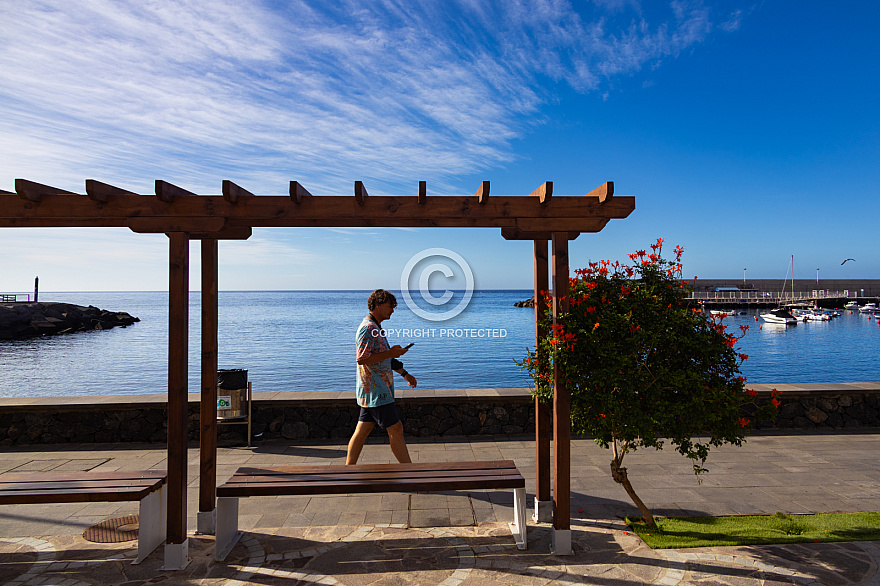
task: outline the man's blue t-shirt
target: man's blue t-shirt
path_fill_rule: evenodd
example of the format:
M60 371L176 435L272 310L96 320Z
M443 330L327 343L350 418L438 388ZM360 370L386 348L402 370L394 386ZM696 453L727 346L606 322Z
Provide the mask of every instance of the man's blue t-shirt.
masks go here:
M391 359L389 358L370 365L357 364L357 386L356 391L358 403L361 407L376 407L394 402L394 396L393 373L391 369ZM357 361L373 354L384 352L390 349L387 339L383 336L379 325L369 314L358 327L356 338L357 349L356 354Z

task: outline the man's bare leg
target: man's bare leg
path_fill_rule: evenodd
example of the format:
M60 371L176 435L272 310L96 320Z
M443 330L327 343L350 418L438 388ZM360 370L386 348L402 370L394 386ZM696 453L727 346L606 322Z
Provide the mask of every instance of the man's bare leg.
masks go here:
M348 444L346 465L352 465L357 463L364 444L367 438L374 427L374 423L359 421L353 434Z
M387 428L386 431L388 432L390 445L393 453L400 463L410 463L411 459L406 445L403 433L403 424L399 422Z

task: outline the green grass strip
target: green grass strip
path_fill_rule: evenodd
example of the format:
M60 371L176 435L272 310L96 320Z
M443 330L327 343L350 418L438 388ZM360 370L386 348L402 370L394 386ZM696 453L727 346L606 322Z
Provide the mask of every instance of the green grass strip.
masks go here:
M857 513L836 513L801 515L789 515L780 513L764 516L678 517L668 518L655 518L658 528L648 528L640 518L626 518L632 529L653 549L667 549L701 547L777 544L817 542L880 541L880 512L861 512Z

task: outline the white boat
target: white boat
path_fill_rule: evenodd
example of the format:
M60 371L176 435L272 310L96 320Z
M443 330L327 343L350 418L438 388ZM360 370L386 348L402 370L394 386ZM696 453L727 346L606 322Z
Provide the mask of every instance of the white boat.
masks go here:
M873 312L877 310L878 309L877 304L873 302L868 302L870 303L867 303L863 306L859 307L859 311L865 313Z
M807 321L830 321L832 318L832 316L826 313L819 311L814 310L809 313L806 317Z
M710 310L710 314L714 317L719 317L726 316L728 317L737 315L737 311L733 310Z
M846 303L844 307L845 310L853 310L851 311L859 310L859 306L857 302L853 301L849 301L851 302Z
M810 314L809 310L797 308L790 309L790 313L795 320L802 322L808 321Z
M765 321L769 323L792 324L797 324L798 320L787 311L783 309L774 309L766 313L760 314L760 317Z

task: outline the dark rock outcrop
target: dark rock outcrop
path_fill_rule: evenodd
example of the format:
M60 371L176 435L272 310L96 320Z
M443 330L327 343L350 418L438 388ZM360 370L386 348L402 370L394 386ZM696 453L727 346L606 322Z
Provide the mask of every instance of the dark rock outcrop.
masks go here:
M524 307L533 308L535 303L535 300L533 296L532 298L522 301L515 302L514 305L516 307Z
M100 309L92 306L86 307L63 303L39 303L8 303L0 304L0 340L24 339L33 337L71 333L89 330L104 330L116 327L125 327L140 320L124 312L114 312Z

